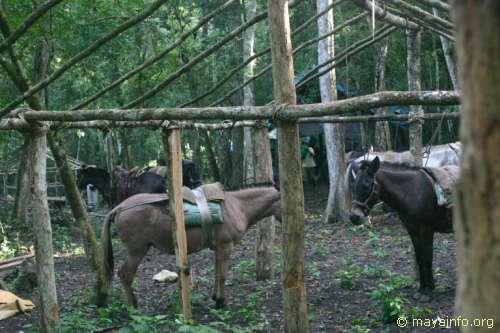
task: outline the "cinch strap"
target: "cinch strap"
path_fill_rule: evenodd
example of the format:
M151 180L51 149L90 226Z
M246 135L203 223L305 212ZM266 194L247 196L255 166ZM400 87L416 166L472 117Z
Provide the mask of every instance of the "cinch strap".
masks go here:
M212 219L210 213L207 201L204 193L201 188L197 188L192 190L195 197L196 203L200 211L201 219L201 225L204 239L204 243L211 248L213 247Z

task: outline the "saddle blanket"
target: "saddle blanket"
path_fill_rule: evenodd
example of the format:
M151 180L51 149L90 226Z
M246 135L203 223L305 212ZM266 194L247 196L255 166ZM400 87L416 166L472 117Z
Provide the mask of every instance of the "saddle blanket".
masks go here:
M204 227L204 224L223 224L223 217L222 204L224 200L224 193L223 186L219 183L208 184L203 185L194 190L192 190L187 187L183 187L182 191L183 197L184 220L186 227ZM143 205L164 202L168 201L169 197L169 193L164 193L161 197L148 201L141 202L128 206L122 207L121 211ZM200 194L206 198L205 214L202 214L202 209L197 201L197 196L193 191L197 191L199 201Z
M443 206L451 207L453 204L452 192L454 187L458 180L460 175L460 170L458 166L454 165L449 165L441 167L423 168L434 180L433 185L436 196L438 201L438 205Z
M186 228L193 227L202 227L202 216L199 207L195 204L189 203L191 202L184 201L183 205L184 211L184 220ZM210 222L213 224L222 224L223 222L222 206L220 202L208 202L208 208L210 216Z

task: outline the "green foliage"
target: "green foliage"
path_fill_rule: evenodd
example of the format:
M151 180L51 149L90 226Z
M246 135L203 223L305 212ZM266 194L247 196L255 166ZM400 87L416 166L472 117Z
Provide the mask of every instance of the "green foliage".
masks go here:
M409 283L411 279L408 277L401 277L391 274L390 273L390 278L386 283L380 284L377 287L371 294L375 302L380 307L380 319L385 323L395 323L398 317L406 317L406 312L404 306L406 299L397 289Z
M351 258L343 259L342 269L334 274L334 278L339 279L340 283L339 284L341 288L350 290L355 289L356 285L355 279L361 274L362 268L357 264L353 262Z

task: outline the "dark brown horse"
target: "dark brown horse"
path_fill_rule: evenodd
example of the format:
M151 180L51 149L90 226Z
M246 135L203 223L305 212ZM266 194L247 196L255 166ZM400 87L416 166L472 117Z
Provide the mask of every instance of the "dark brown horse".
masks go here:
M102 169L92 166L83 165L80 169L77 170L77 184L79 189L84 190L86 189L88 185L92 185L96 187L103 197L109 207L112 207L112 195L110 179L110 175L106 170Z
M103 226L101 242L105 261L105 269L110 282L113 275L113 255L110 234L110 225L114 220L119 236L127 251L127 259L118 272L124 291L125 302L136 306L137 302L132 289L132 283L139 265L151 246L165 253L175 254L172 235L172 222L169 212L169 205L165 201L150 203L165 198L165 194L138 194L129 198L116 207L106 215ZM218 308L224 306L224 287L233 245L241 239L249 227L266 217L273 215L280 220L281 214L280 193L272 186L264 186L225 192L225 198L223 202L223 211L224 223L213 225L213 248L215 252L215 281L213 297ZM194 253L208 247L201 227L191 227L186 229L188 253Z
M350 219L355 224L360 224L363 218L367 215L374 204L381 200L396 211L408 232L414 247L420 282L419 297L423 295L422 299L428 299L432 291L435 287L432 268L433 254L433 237L435 232L444 233L452 233L451 209L438 205L437 199L430 176L422 168L401 164L382 162L377 157L371 161L361 161L353 186L352 194L353 198Z
M149 169L135 169L129 170L119 167L117 167L113 172L113 177L115 197L115 204L119 204L130 196L140 193L165 193L166 189L166 185L164 177L154 172L149 172Z

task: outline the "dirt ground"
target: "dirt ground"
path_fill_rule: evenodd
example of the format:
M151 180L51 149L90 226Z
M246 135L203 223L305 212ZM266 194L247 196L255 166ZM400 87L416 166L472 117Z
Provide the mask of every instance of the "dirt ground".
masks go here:
M323 224L320 219L322 209L326 203L327 188L306 190L306 266L305 277L311 332L434 332L432 327L412 327L412 318L452 318L456 280L455 261L455 242L452 234L439 234L435 236L434 271L437 286L432 300L428 302L416 301L413 296L417 287L412 283L413 267L413 250L408 236L401 223L395 217L373 218L371 227L355 227L349 223ZM281 226L277 223L274 265L275 275L271 281L256 282L254 271L254 245L255 227L250 229L241 243L236 246L232 258L231 271L226 282L226 309L216 310L210 297L213 280L213 254L209 249L190 256L194 323L200 325L187 328L178 323L175 327L178 296L176 284L156 284L151 277L162 269L175 270L175 258L152 250L140 267L135 284L140 308L131 316L120 302L119 282L115 275L112 305L107 309L98 309L90 305L91 280L85 259L82 255L59 256L55 259L57 284L64 332L109 331L136 332L283 332L281 277ZM0 322L0 332L37 332L39 314L37 308L33 313L14 317ZM400 314L408 318L408 326L402 329L386 317L395 319ZM115 251L116 268L120 266L125 254L116 242ZM36 301L36 292L30 295L19 294ZM142 324L126 327L131 322ZM447 332L459 332L455 327Z

